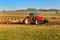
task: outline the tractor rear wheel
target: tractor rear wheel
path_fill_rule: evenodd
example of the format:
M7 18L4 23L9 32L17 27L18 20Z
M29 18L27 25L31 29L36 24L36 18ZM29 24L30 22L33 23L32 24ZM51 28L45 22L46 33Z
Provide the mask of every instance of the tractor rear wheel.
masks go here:
M30 18L25 18L24 23L26 24L30 24L32 22L28 19Z

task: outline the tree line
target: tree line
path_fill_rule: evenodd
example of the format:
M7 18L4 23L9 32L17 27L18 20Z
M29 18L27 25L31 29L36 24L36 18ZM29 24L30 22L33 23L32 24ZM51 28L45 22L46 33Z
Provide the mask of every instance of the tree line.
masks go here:
M59 9L39 9L33 8L29 8L27 9L23 10L25 9L17 10L15 11L27 11L25 10L30 11L60 11Z
M45 11L46 12L46 11L53 11L56 12L56 15L57 13L60 12L60 10L59 9L36 9L36 8L27 8L27 9L14 10L16 12L16 11ZM11 12L11 11L6 11L6 10L3 10L3 12ZM12 12L13 12L13 11Z

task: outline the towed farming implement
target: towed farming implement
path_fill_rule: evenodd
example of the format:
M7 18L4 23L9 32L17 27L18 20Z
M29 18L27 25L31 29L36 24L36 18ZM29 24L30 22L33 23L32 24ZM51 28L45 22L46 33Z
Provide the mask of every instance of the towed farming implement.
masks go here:
M27 16L22 20L18 19L20 20L11 20L13 19L9 20L0 20L0 24L14 24L14 23L18 24L22 23L23 25L23 23L26 24L33 24L31 23L36 24L43 24L48 22L49 21L45 18L41 16L38 16L36 12L30 12L28 16Z

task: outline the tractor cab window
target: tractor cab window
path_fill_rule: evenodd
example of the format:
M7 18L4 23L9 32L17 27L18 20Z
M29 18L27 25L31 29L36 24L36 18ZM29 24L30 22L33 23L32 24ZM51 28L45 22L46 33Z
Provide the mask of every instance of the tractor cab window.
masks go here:
M35 13L29 13L29 17L30 16L34 19L36 15Z
M34 13L30 13L29 16L34 16Z

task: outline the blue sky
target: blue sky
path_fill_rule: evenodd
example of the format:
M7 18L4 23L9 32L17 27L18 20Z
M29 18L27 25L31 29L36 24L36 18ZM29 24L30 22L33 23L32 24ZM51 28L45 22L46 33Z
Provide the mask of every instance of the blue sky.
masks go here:
M0 0L0 10L13 10L24 9L31 8L35 8L40 9L38 8L45 9L50 9L51 8L60 9L60 0Z

